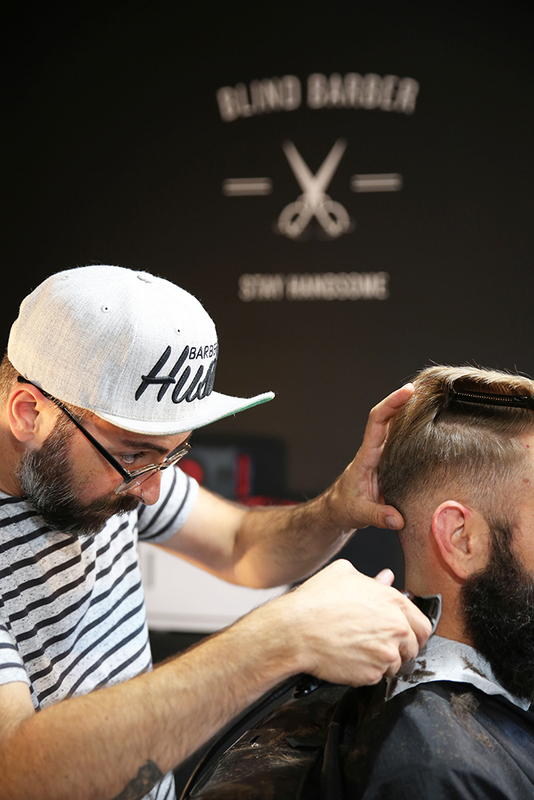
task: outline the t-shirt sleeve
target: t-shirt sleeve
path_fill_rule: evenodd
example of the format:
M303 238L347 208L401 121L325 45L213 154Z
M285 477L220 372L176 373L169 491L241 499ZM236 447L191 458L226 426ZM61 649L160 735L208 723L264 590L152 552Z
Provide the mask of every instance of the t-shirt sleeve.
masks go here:
M16 647L13 639L2 617L1 612L2 607L0 602L0 684L5 684L13 682L24 682L29 686L30 682L21 657Z
M171 467L161 472L161 484L160 497L154 505L148 506L141 506L138 515L138 537L140 541L146 541L154 543L163 543L182 527L191 512L198 495L199 485L194 479L188 476L177 467Z

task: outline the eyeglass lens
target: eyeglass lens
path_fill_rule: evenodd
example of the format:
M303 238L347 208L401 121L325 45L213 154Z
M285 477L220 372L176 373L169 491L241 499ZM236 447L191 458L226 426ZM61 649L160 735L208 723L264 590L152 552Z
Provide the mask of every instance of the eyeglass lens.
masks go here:
M177 463L188 454L191 448L190 443L183 443L176 452L171 454L160 464L147 466L146 468L142 468L136 472L131 473L130 477L123 480L115 489L115 494L121 494L140 485L157 472L165 469Z

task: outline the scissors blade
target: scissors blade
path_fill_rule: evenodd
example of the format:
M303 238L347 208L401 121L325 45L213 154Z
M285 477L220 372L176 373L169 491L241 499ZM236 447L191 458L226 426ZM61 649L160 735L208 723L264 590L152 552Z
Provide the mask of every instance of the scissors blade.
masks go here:
M309 192L313 190L314 186L314 176L304 161L294 144L290 140L283 143L284 151L294 175L303 192Z
M338 139L333 146L330 152L313 178L316 184L316 189L321 192L326 191L331 180L343 155L346 148L346 141L342 139Z
M283 144L283 148L292 170L303 192L314 198L315 203L319 201L319 197L325 192L332 178L346 148L346 141L342 139L338 139L335 143L316 174L313 174L292 142L288 141Z

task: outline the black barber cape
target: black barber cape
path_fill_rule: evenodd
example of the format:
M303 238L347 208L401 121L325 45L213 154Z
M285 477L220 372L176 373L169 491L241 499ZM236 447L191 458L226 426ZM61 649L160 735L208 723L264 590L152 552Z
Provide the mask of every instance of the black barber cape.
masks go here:
M509 800L534 799L534 714L519 708L503 697L488 695L468 683L438 681L417 685L384 702L385 681L375 687L350 688L325 684L307 696L285 702L248 731L217 760L189 789L187 796L199 800L460 800L468 799Z

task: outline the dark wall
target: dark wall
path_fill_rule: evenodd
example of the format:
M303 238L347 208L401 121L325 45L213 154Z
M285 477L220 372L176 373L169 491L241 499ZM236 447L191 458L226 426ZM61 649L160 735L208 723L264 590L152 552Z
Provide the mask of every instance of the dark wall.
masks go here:
M532 14L530 2L438 3L298 2L186 8L182 3L45 6L14 6L4 26L4 87L3 270L14 282L4 289L3 341L21 298L50 272L94 262L113 263L163 274L199 296L217 322L222 347L216 385L221 391L249 394L273 388L279 394L274 402L213 426L220 433L275 435L288 443L288 485L292 492L313 492L331 481L356 451L370 406L429 362L473 363L533 373L533 297ZM350 221L347 231L330 237L315 216L296 240L279 229L280 214L303 193L282 146L290 140L314 176L338 139L347 144L326 190L335 206L318 205L318 213L337 212L336 223ZM263 177L266 195L228 196L225 180ZM361 175L392 175L388 191L362 191ZM307 88L314 73L330 79L328 98ZM267 110L279 100L272 93L284 75L281 110ZM311 290L302 275L330 275ZM218 105L217 91L228 86L226 104ZM269 78L261 101L257 82Z

